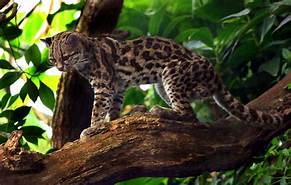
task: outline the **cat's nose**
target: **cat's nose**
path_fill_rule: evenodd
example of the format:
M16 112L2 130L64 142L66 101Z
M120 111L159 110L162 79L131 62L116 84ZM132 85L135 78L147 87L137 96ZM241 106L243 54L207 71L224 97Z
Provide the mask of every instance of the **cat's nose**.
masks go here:
M58 70L63 71L64 70L64 66L62 65L57 65Z

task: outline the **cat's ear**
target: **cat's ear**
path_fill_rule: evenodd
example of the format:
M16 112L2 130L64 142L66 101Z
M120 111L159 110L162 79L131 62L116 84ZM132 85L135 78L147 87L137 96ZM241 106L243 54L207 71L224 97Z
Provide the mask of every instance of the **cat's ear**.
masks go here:
M48 37L44 39L39 39L46 44L48 48L49 47L50 47L52 43L53 37Z

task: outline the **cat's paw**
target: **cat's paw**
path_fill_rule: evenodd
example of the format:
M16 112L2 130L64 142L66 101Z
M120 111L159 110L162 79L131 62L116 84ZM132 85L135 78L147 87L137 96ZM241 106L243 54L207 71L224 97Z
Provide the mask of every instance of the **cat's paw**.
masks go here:
M104 131L105 130L106 130L105 124L103 122L101 123L95 124L90 126L90 127L83 130L80 135L80 139L83 140L87 138L89 138L98 134Z
M185 121L198 122L198 120L195 115L191 114L187 115L182 115L172 110L172 109L160 107L161 106L154 106L150 111L151 113L160 117L161 118L172 120L181 121Z
M147 109L145 105L136 105L132 106L132 107L129 113L130 114L139 113L143 113L147 112Z
M96 135L97 133L98 135L98 129L99 131L98 127L94 126L92 126L88 128L83 130L80 135L80 139L83 140L91 137Z

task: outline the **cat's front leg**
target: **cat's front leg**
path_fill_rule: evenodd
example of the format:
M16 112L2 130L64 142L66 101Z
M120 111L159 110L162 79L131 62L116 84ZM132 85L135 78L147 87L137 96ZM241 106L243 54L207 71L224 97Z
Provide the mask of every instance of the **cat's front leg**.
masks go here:
M111 108L113 103L114 92L115 91L108 87L104 87L100 88L95 88L94 91L94 101L91 119L91 126L88 128L82 131L80 138L89 137L95 135L104 127L104 123L109 121L110 120L106 120L106 116Z
M110 120L106 120L106 116L109 112L110 108L111 109L113 101L114 93L112 90L108 89L96 89L98 90L94 90L94 100L92 113L91 120L91 126L96 126L100 123L105 122L103 121L108 121Z

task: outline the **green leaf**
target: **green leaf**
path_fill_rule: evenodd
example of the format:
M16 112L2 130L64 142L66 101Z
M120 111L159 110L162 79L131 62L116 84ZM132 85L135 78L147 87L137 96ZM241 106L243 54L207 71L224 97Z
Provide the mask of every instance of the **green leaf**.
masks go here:
M38 137L27 135L23 135L23 136L27 142L32 143L36 145L38 145L38 138L39 138L42 136ZM28 148L31 148L29 146L28 144Z
M42 63L38 66L37 67L35 73L39 72L40 73L44 72L53 66L47 62L47 59L46 61L42 61Z
M6 110L0 113L0 117L4 117L8 119L9 120L11 120L12 116L13 118L14 111L12 110Z
M272 15L263 20L263 23L261 28L260 43L262 43L266 34L267 34L274 24L275 22L275 17L276 16Z
M23 22L23 32L19 39L20 40L22 44L28 45L28 46L33 44L38 33L47 17L47 13L45 13L41 11L33 11L26 20L26 21Z
M290 52L287 48L283 48L282 50L282 54L283 58L287 60L289 62L291 62L291 50Z
M27 81L23 86L21 89L20 94L20 96L23 102L25 99L25 98L27 95L28 94L31 100L35 102L36 101L39 94L39 92L37 86L30 80L32 79L27 79Z
M19 94L17 94L15 95L10 97L7 107L9 107L16 101L19 96Z
M23 134L26 138L28 136L33 137L42 138L42 134L46 131L41 128L37 126L24 126L22 127L21 128L22 132L23 130Z
M5 69L15 69L8 61L4 60L0 60L0 68Z
M22 101L23 103L28 93L28 89L27 84L26 82L22 87L20 91L19 95Z
M36 101L39 94L39 92L37 86L30 80L32 79L29 79L27 80L28 94L31 100L35 102Z
M17 80L18 80L22 73L20 72L8 72L4 74L0 80L0 89L2 89L6 87L11 85L12 84Z
M275 58L275 59L268 61L261 65L259 69L261 70L259 71L264 71L268 73L273 76L277 76L278 73L280 68L280 60L279 58Z
M27 106L22 106L14 110L13 119L19 121L19 120L23 120L23 118L25 118L29 113L31 109L31 107Z
M132 88L131 88L126 91L124 101L123 106L130 105L143 104L145 96L144 92L141 89L134 87Z
M6 94L2 97L1 104L1 109L4 109L6 106L8 101L11 96L11 95L12 94L8 93Z
M255 40L248 39L247 41L243 42L241 42L239 46L234 50L232 54L230 54L226 64L231 67L234 68L239 68L245 65L248 61L252 60L252 58L255 54L256 55L258 49L254 41Z
M272 177L270 175L266 174L267 175L264 175L262 180L264 184L268 185L271 184Z
M157 35L159 33L162 20L163 20L165 13L163 6L162 8L158 9L160 10L155 13L157 14L152 15L149 21L149 25L148 30L151 35Z
M0 124L0 131L8 132L7 131L7 129L9 125L8 123L3 123L5 124Z
M253 9L258 7L262 7L264 4L264 0L244 0L245 6Z
M51 23L50 32L54 33L63 32L61 31L66 31L67 29L66 25L71 23L73 21L77 19L77 17L75 17L75 15L78 11L73 9L71 10L66 10L59 12L55 14Z
M280 180L280 185L287 185L286 177L284 175Z
M175 17L167 26L164 31L162 35L165 37L168 37L171 33L176 27L179 23L183 22L184 20L191 19L191 16L187 15L183 15L181 16Z
M222 21L224 21L228 19L235 18L236 18L247 15L251 12L250 9L247 8L237 13L229 15L223 18L222 17Z
M46 106L52 110L53 112L55 101L54 94L52 90L46 85L42 82L40 81L39 95L41 100L45 106Z
M41 62L41 54L39 48L38 49L37 45L33 44L33 45L29 47L27 51L25 53L25 58L27 63L29 63L31 61L35 66L39 66L39 65Z
M165 102L158 94L156 91L156 90L153 86L151 87L147 90L147 92L145 98L144 104L150 108L151 108L156 105L159 105L163 107L168 107L168 106Z
M0 33L1 33L0 35L2 36L3 34L4 38L4 39L11 40L15 39L16 38L21 35L22 31L21 29L20 29L16 26L11 24L10 26L5 27L5 29L1 29Z
M178 42L183 42L191 40L197 40L202 42L206 44L207 46L212 47L213 47L213 38L212 34L208 28L204 27L198 29L194 28L188 29L180 33L175 39Z
M278 26L273 32L273 33L280 29L282 27L286 24L291 21L291 15L290 15L286 17Z
M168 178L161 177L157 178L156 176L156 178L148 177L140 177L138 178L132 179L117 183L115 184L118 185L163 185L167 184Z
M118 28L121 30L122 30L130 32L130 34L129 38L132 39L145 34L144 33L141 29L140 29L136 27L132 26L123 26Z

